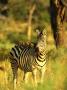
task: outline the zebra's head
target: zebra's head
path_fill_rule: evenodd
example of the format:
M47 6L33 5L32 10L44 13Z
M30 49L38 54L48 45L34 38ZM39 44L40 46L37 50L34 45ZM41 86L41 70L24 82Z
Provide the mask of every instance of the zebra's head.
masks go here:
M41 31L38 30L38 35L37 40L36 49L40 52L38 53L43 53L45 51L46 45L46 30L45 29Z

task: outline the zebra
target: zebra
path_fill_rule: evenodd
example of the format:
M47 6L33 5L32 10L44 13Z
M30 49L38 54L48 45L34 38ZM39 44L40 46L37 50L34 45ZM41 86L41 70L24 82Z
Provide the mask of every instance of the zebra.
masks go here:
M12 70L13 71L13 75L14 87L16 87L16 84L17 80L16 82L17 76L17 72L19 67L22 71L24 71L23 81L24 79L25 81L25 76L27 72L32 72L33 78L35 79L35 83L37 83L36 78L36 74L37 70L40 70L42 75L41 77L41 81L43 81L45 69L46 67L46 30L39 31L38 29L38 34L36 43L24 43L16 44L11 50L9 54L10 61Z

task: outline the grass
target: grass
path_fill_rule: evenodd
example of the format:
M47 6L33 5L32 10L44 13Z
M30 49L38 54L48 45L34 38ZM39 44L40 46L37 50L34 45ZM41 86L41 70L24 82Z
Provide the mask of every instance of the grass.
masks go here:
M38 84L38 86L36 87L32 86L34 85L30 83L28 84L24 84L24 81L22 79L23 75L21 71L19 69L18 82L19 82L17 86L17 90L66 90L67 88L67 60L66 62L67 58L66 56L67 54L67 49L62 49L55 51L54 50L55 54L53 58L53 55L49 54L49 60L47 62L47 69L45 73L44 79L44 83L42 84ZM1 62L1 65L4 66L5 70L6 68L7 78L7 83L5 83L5 75L4 77L5 73L4 71L0 71L0 90L12 90L12 73L11 69L10 64L7 59L7 62ZM29 83L31 80L31 78L29 78ZM61 52L59 51L61 50Z

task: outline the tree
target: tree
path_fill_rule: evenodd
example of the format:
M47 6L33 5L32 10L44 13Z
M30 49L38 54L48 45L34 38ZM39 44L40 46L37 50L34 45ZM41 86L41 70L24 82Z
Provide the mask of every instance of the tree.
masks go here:
M65 32L63 28L64 21L65 15L65 9L66 5L64 1L62 0L50 0L50 7L51 21L51 25L53 30L54 40L55 38L55 43L57 47L60 46L65 46Z
M8 16L8 0L0 0L0 13L5 16Z
M35 8L35 3L30 10L29 14L28 27L28 40L31 40L31 36L32 28L32 18Z

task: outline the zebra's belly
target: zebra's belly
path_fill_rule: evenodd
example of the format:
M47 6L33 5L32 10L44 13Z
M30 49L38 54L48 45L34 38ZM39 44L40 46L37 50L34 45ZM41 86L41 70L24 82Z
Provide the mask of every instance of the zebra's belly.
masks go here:
M20 69L25 72L32 72L32 67L28 64L24 64L26 65L19 65L19 69Z

